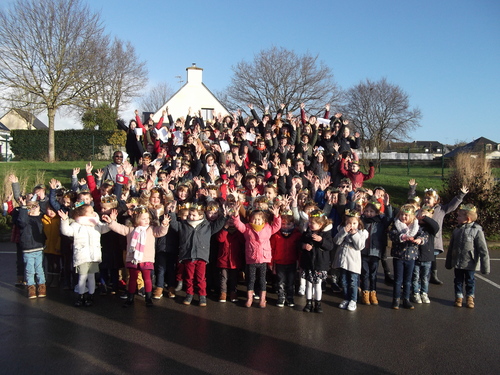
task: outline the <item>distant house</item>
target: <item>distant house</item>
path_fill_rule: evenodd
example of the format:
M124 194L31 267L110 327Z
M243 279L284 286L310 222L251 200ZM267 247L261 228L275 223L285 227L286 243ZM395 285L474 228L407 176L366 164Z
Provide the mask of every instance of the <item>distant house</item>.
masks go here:
M203 69L198 67L194 64L186 69L187 73L187 83L181 87L152 117L156 123L160 118L163 110L168 106L169 112L173 117L174 121L181 116L186 116L190 107L194 113L201 109L203 120L213 120L212 112L221 113L223 117L230 113L224 106L204 84L202 80Z
M10 149L10 142L12 138L9 131L18 129L25 130L44 130L49 128L35 116L30 113L20 109L11 109L0 118L0 153L3 157L4 160L8 160L12 159L13 155Z
M481 137L463 146L455 148L454 150L444 155L447 158L451 158L455 157L458 153L486 154L486 159L500 159L500 144L483 137Z
M409 149L413 153L420 153L435 154L436 158L442 156L442 154L450 151L449 147L439 142L435 141L415 141L413 142L391 142L389 143L386 151L392 152L396 151L401 152L408 152Z

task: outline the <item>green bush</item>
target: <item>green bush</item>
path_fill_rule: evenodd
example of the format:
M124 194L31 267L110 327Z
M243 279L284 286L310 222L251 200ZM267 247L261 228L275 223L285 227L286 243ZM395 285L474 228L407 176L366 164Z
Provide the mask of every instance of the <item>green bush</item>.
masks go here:
M102 152L104 146L108 145L108 141L115 131L76 130L62 130L55 132L55 151L57 160L89 160ZM13 130L11 133L13 139L10 145L12 151L15 155L17 160L46 160L48 153L48 130Z

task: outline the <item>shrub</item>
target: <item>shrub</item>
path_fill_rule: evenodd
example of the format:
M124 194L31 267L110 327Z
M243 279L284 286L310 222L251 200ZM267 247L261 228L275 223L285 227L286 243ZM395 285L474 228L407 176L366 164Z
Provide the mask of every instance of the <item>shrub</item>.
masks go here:
M495 181L489 161L484 156L465 153L461 153L455 157L450 166L452 170L447 180L447 185L443 194L444 199L449 201L460 189L464 185L468 187L469 191L464 200L465 203L472 203L477 207L478 213L478 218L477 222L482 226L487 236L492 236L500 231L500 214L498 210L500 206L500 185ZM446 225L451 226L454 219L454 214L446 219Z

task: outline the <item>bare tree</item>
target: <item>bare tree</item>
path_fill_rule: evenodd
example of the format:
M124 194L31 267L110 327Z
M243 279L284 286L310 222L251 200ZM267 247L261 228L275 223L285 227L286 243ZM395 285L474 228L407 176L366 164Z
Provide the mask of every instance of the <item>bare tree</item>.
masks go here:
M279 109L281 103L285 104L285 111L292 112L299 108L301 103L305 104L310 113L317 115L324 107L325 103L335 103L339 100L340 94L339 90L333 79L333 75L330 68L323 63L318 61L318 55L314 56L308 54L298 55L293 51L280 47L272 47L256 54L252 62L242 61L232 68L234 74L230 85L225 91L223 100L227 108L234 110L238 108L245 108L247 103L252 103L263 111L267 105L273 113Z
M17 0L7 9L0 11L0 84L1 90L0 97L5 100L11 100L13 90L19 90L32 95L32 105L43 107L47 111L49 131L48 162L55 162L54 132L56 111L69 106L78 106L87 100L88 88L96 85L99 77L97 73L104 68L101 53L109 44L109 40L105 33L98 13L94 13L80 0Z
M343 109L344 114L350 119L356 131L360 133L364 142L364 147L370 151L381 151L387 144L390 140L403 140L408 138L408 133L418 127L421 116L421 111L417 108L410 108L409 97L399 86L390 83L384 78L376 82L367 79L351 88L346 91L345 96L346 105Z
M141 97L139 104L141 109L145 112L155 112L165 104L172 96L174 92L171 86L166 82L161 82L148 90L146 94Z

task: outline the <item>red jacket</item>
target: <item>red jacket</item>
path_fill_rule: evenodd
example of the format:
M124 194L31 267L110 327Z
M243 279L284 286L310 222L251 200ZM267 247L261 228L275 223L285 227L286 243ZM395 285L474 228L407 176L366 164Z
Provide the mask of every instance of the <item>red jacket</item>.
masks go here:
M284 236L280 230L271 237L272 259L274 264L280 264L284 265L293 264L299 260L300 256L300 243L301 233L296 227L289 236Z
M343 159L342 159L340 163L340 172L343 176L347 177L351 180L353 187L353 189L362 187L365 180L368 180L373 178L375 173L375 169L372 165L369 169L369 173L367 174L363 174L363 173L359 171L355 173L351 172L351 171L346 169L347 160Z
M219 242L219 247L216 267L230 269L238 269L244 266L244 254L245 240L241 232L235 230L231 232L224 228L217 235L217 239Z
M136 122L138 126L142 129L143 133L144 148L147 149L147 139L145 135L146 135L147 130L143 124L139 116L140 115L136 115ZM156 138L154 142L155 153L157 154L159 153L161 148L161 144L159 138ZM161 128L163 124L163 116L162 116L156 125L156 129L161 129Z

